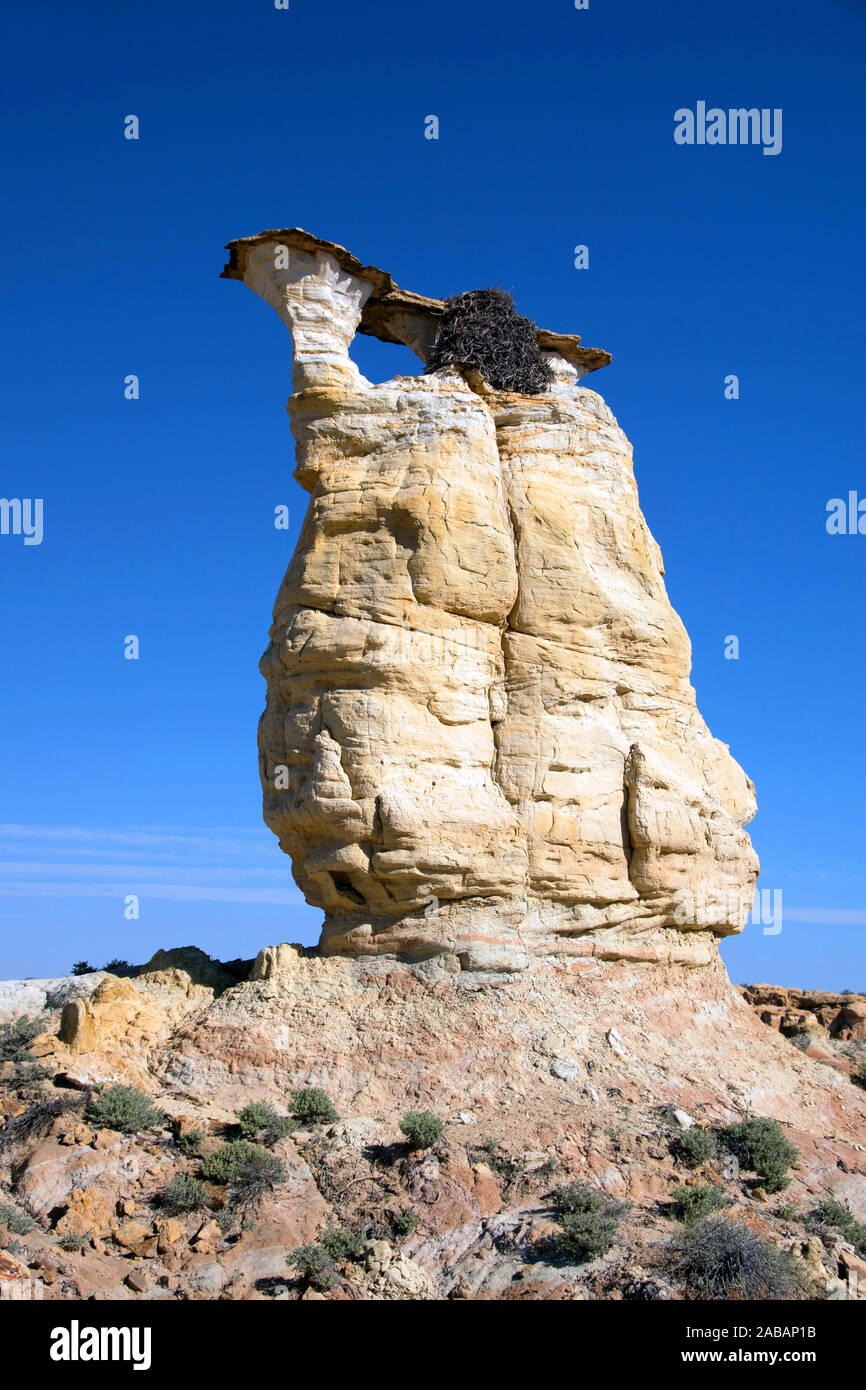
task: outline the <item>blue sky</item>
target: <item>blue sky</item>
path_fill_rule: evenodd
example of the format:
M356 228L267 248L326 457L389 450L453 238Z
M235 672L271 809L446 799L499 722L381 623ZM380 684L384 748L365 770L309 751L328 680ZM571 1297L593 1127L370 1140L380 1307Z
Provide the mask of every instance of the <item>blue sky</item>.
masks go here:
M761 887L783 892L783 932L751 928L722 949L734 979L866 989L866 874L862 838L865 535L828 536L826 502L866 488L864 457L863 61L866 3L732 0L723 6L595 0L582 12L569 0L351 4L296 0L281 12L270 3L0 4L5 74L4 426L2 496L45 499L42 545L0 535L3 763L0 844L1 976L61 974L79 957L146 959L156 948L193 942L220 956L250 955L268 941L316 939L321 913L304 905L260 812L255 733L265 689L257 668L277 587L296 537L306 498L291 478L289 338L276 316L240 284L219 280L225 240L274 226L301 225L390 270L400 285L437 296L498 283L538 322L612 351L614 364L592 378L633 441L643 509L665 556L669 592L691 635L700 710L757 783L760 811L752 832L763 863ZM783 149L774 157L753 146L677 146L673 113L701 102L783 110ZM358 338L352 352L373 380L420 366L407 351ZM292 531L273 529L273 508L290 505ZM123 638L140 636L140 661L123 660ZM140 376L141 400L124 400L126 374ZM124 920L126 894L141 896L140 919ZM140 117L140 140L122 138L127 114ZM589 270L573 268L574 245L589 246ZM726 635L740 637L739 660L724 660ZM439 116L440 139L424 139L426 115ZM739 376L740 399L724 399L726 375Z

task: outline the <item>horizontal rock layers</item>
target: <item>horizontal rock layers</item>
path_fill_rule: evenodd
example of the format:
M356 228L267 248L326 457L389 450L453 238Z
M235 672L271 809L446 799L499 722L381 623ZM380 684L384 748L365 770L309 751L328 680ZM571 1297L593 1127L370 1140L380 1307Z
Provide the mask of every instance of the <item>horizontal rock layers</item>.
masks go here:
M226 276L240 278L276 308L293 335L293 394L289 403L298 461L295 476L311 497L299 541L276 601L270 645L261 663L269 695L259 731L264 812L308 901L325 910L321 948L327 953L394 953L413 961L432 957L447 968L505 973L523 970L530 953L571 952L707 963L718 935L742 929L752 898L758 863L743 827L755 812L754 788L724 746L711 736L695 706L687 636L665 593L661 556L640 511L628 442L600 397L577 382L610 358L572 336L536 333L554 373L554 385L540 397L494 392L478 376L453 369L371 385L347 354L357 327L428 354L442 304L397 290L387 273L363 266L341 248L293 229L231 243Z

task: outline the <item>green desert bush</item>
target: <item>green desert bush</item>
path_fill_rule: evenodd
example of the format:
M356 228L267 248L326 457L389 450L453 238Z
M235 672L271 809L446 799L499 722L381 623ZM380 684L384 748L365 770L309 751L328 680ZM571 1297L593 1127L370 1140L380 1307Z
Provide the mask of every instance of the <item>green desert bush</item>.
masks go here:
M68 1232L62 1236L58 1242L61 1250L67 1253L79 1253L90 1244L90 1233Z
M674 1145L675 1155L689 1166L696 1167L713 1158L717 1151L717 1141L713 1132L694 1125L677 1136Z
M859 1065L856 1071L852 1077L852 1083L866 1090L866 1061L862 1061Z
M294 1249L287 1257L287 1263L301 1278L306 1286L321 1291L330 1289L337 1280L337 1271L332 1259L322 1245L312 1244Z
M689 1226L668 1248L669 1274L693 1297L706 1300L744 1299L749 1300L775 1300L796 1298L806 1292L803 1276L794 1257L740 1223L724 1218L704 1218Z
M680 1186L675 1189L672 1195L671 1215L677 1220L685 1224L690 1224L729 1205L729 1202L722 1189L716 1185L699 1185L690 1187Z
M391 1214L390 1219L391 1229L395 1237L399 1238L409 1236L420 1225L420 1218L412 1212L401 1212Z
M331 1100L322 1089L315 1087L304 1087L292 1091L291 1096L292 1103L290 1108L292 1116L302 1126L335 1122L339 1118L338 1113Z
M266 1146L274 1144L297 1128L297 1122L289 1117L279 1115L269 1103L262 1101L250 1102L239 1112L238 1123L244 1137L251 1140L257 1140Z
M27 1212L3 1202L0 1206L0 1225L5 1225L11 1235L27 1235L37 1228L37 1222Z
M176 1140L177 1146L184 1155L190 1157L199 1155L200 1149L205 1136L203 1128L198 1127L190 1127L177 1135Z
M512 1158L502 1151L502 1141L496 1138L491 1137L483 1140L477 1145L467 1145L467 1153L470 1163L483 1162L496 1174L510 1182L516 1175L519 1169L519 1164ZM540 1170L535 1170L536 1176L540 1176Z
M71 974L74 976L80 976L94 972L95 968L87 960L82 960L74 963Z
M759 1176L766 1191L777 1192L787 1187L790 1181L786 1171L797 1159L798 1151L787 1139L777 1121L758 1116L724 1128L721 1132L721 1138L746 1167L750 1168Z
M576 1181L556 1187L550 1199L562 1232L556 1239L557 1246L568 1258L577 1262L587 1261L606 1254L614 1242L621 1217L628 1208L626 1204L607 1197L585 1182Z
M164 1113L153 1107L148 1097L136 1088L123 1085L113 1085L105 1088L90 1099L87 1115L89 1120L98 1127L111 1129L124 1133L133 1133L164 1124L166 1118Z
M202 1160L202 1172L205 1179L229 1187L229 1205L234 1207L254 1205L277 1185L285 1181L287 1176L285 1163L263 1146L243 1139L226 1142Z
M401 1118L399 1127L405 1137L410 1150L418 1150L432 1147L442 1136L445 1124L429 1111L409 1111Z
M364 1258L365 1242L362 1236L345 1228L333 1228L325 1232L321 1239L320 1244L330 1259L336 1263L341 1263L347 1261L357 1262Z
M0 1062L12 1061L24 1059L28 1056L27 1049L30 1043L45 1030L45 1021L41 1015L27 1018L22 1017L0 1025Z
M174 1176L162 1191L161 1206L172 1215L204 1209L210 1206L210 1198L202 1183L189 1175L179 1173Z
M866 1257L866 1223L859 1223L847 1205L834 1200L828 1200L819 1204L810 1215L809 1224L813 1229L817 1228L822 1237L827 1235L832 1230L838 1231L844 1240L853 1245L860 1256Z

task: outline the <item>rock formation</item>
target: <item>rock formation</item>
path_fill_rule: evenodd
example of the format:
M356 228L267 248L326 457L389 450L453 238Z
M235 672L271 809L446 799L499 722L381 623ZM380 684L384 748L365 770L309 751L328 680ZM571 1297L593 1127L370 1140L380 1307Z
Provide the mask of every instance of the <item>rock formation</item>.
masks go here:
M747 1002L762 1022L786 1034L814 1032L827 1035L840 1041L866 1041L866 997L852 993L837 993L826 991L779 987L766 984L755 984L743 987L742 992Z
M283 944L262 949L245 979L223 987L233 970L188 949L158 954L130 979L81 976L64 1004L71 981L44 981L43 1033L0 1067L0 1279L41 1278L47 1300L347 1298L367 1300L682 1298L672 1259L672 1198L682 1184L721 1188L727 1216L797 1258L809 1298L866 1299L866 1249L847 1232L814 1223L817 1205L832 1199L866 1223L866 1094L855 1072L866 1059L866 1040L786 1039L759 1020L715 959L705 968L600 959L537 960L496 987L386 957L347 958ZM339 1118L305 1125L273 1142L282 1178L247 1211L224 1185L207 1180L208 1209L172 1212L164 1197L171 1181L207 1179L203 1161L237 1137L239 1116L250 1101L266 1101L285 1115L304 1086L324 1088ZM798 1153L781 1201L723 1149L696 1169L681 1156L680 1136L695 1125L714 1133L747 1116L773 1117ZM578 1179L629 1207L610 1252L592 1260L563 1259L551 1202L556 1185ZM136 1134L101 1127L91 1108L91 1088L118 1082L139 1087L163 1116ZM354 1233L362 1256L342 1264L325 1294L304 1285L286 1257L336 1230ZM406 1152L399 1121L408 1109L431 1110L445 1126L440 1140L421 1152ZM32 983L14 982L4 991L7 1020L32 1010ZM864 999L846 996L852 1014Z
M601 398L578 381L611 359L572 335L536 333L554 384L537 397L494 391L475 373L451 368L374 385L363 378L347 352L355 330L407 345L425 362L444 303L399 290L386 272L364 265L342 248L293 228L230 242L225 277L242 279L276 309L293 334L293 393L288 406L297 447L296 478L312 496L297 547L276 601L270 645L261 663L269 691L259 737L265 820L280 840L307 900L326 912L321 947L326 953L395 953L410 961L433 957L447 969L519 972L531 954L570 951L707 963L718 935L741 930L752 898L758 862L743 827L755 813L754 788L723 744L712 738L695 705L688 638L664 591L662 557L640 511L628 442Z

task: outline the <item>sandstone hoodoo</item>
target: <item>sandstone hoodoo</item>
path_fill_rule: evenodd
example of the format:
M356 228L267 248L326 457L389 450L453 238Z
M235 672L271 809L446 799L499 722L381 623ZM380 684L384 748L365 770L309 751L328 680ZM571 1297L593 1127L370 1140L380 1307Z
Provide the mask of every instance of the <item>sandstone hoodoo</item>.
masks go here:
M526 969L531 957L569 955L699 965L712 963L718 936L742 930L753 895L758 863L744 828L755 812L754 788L725 745L712 737L695 705L687 635L665 592L661 554L640 511L629 444L601 397L580 379L610 362L609 353L581 346L579 336L537 329L536 394L497 389L479 370L483 357L460 363L443 350L460 298L445 302L400 289L387 272L364 264L343 248L294 228L232 241L224 276L242 280L277 310L293 336L293 391L288 406L297 447L296 479L311 495L298 544L276 600L270 644L261 664L269 689L259 739L265 814L308 901L325 911L321 948L325 954L386 954L453 972L507 976ZM431 370L373 385L348 356L355 331L407 345Z

